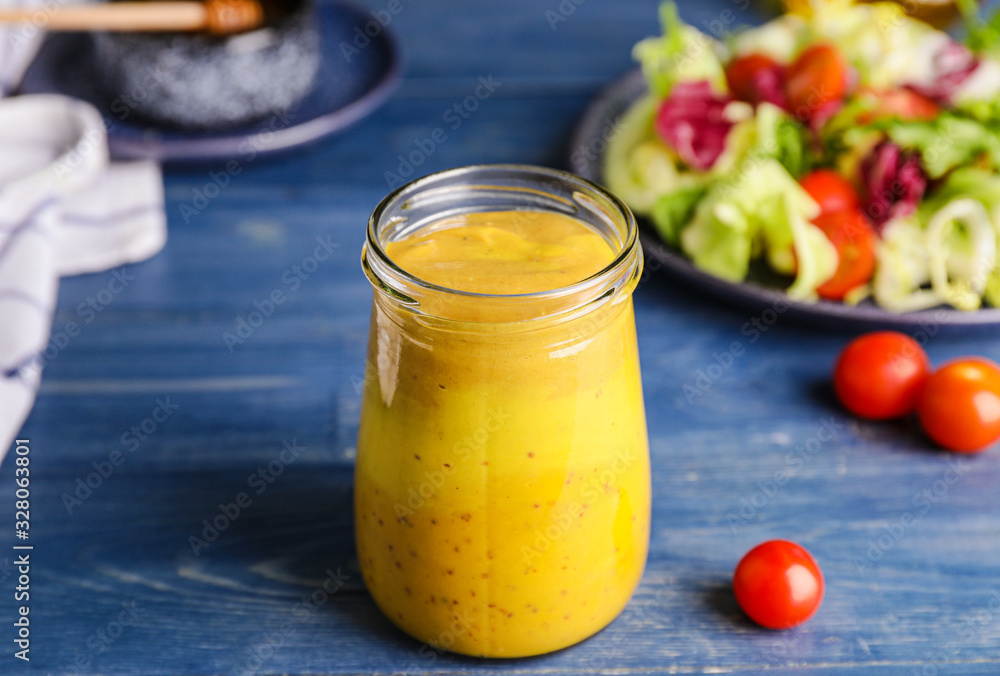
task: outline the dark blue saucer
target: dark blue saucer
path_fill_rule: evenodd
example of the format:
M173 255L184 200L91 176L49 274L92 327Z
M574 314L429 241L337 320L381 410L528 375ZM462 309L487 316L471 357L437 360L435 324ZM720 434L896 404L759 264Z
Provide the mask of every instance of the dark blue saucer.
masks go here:
M117 159L154 159L164 161L197 161L245 157L250 152L262 155L301 146L341 130L370 114L385 102L399 84L402 69L397 43L386 26L370 27L368 42L358 36L357 27L363 31L373 18L353 6L338 2L317 2L316 14L321 36L321 64L313 90L288 115L274 115L265 120L209 131L192 131L168 128L132 115L120 120L120 106L112 110L112 103L100 90L94 69L93 48L89 35L78 33L53 34L47 38L23 79L19 94L56 93L80 98L94 105L105 117L111 156Z

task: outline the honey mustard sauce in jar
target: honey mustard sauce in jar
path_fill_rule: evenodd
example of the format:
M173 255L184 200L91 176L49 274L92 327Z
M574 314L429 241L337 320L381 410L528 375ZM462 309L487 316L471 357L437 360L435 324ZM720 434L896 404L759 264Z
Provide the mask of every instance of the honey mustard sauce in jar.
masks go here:
M606 626L623 610L642 576L648 549L650 509L649 456L631 295L641 274L642 258L634 217L620 200L582 179L560 171L517 165L486 165L449 170L414 181L385 197L370 219L362 262L374 289L355 478L355 502L358 557L368 589L385 615L410 635L437 648L482 657L519 657L547 653L579 642Z

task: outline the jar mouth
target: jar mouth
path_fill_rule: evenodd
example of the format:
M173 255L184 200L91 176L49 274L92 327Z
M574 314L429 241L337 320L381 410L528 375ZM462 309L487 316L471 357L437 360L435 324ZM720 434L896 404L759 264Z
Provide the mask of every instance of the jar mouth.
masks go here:
M366 274L376 289L415 309L421 305L421 297L432 295L454 302L488 303L509 308L543 303L549 305L565 299L595 299L633 289L642 265L642 255L634 216L622 200L598 185L565 171L528 165L510 164L485 164L449 169L416 179L393 190L376 207L369 219L362 261ZM384 243L401 238L443 218L463 213L500 210L553 211L573 217L596 229L614 250L614 259L598 272L571 284L543 291L514 294L494 294L461 290L434 284L402 269L385 252Z

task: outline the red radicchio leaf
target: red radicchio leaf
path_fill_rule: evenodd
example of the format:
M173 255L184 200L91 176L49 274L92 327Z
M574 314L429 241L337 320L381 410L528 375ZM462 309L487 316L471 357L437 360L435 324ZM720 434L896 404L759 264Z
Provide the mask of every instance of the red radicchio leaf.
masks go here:
M724 150L726 138L733 124L724 117L725 106L732 101L731 97L714 94L708 81L677 83L670 94L661 104L655 120L655 128L658 134L689 167L700 170L710 169Z
M813 112L808 121L808 128L815 134L817 139L824 125L838 113L843 107L843 100L833 100L823 104Z
M861 165L861 176L865 192L864 211L879 232L885 223L894 218L909 215L915 211L923 196L927 185L927 179L918 154L902 151L900 147L890 142L883 142L875 148Z
M939 103L950 104L955 93L972 73L978 68L980 61L966 46L956 42L951 42L934 55L932 71L936 75L930 83L910 84L909 88Z
M751 102L756 105L766 101L784 110L788 110L787 98L784 91L784 66L776 62L773 66L756 69L750 76L751 86L754 96Z

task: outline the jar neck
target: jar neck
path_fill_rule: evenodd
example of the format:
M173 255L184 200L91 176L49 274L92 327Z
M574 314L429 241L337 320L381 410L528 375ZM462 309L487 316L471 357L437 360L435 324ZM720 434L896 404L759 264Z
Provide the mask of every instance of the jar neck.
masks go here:
M426 322L473 327L489 325L495 329L516 323L521 329L568 320L628 299L637 284L642 268L642 254L633 215L621 201L593 184L568 173L550 169L517 165L482 165L445 171L413 181L390 194L378 206L370 218L362 258L363 268L382 304L404 314L412 314ZM478 211L551 211L571 216L595 230L614 251L614 260L599 272L572 285L535 293L500 295L460 291L438 286L406 272L388 257L384 247L446 217Z

